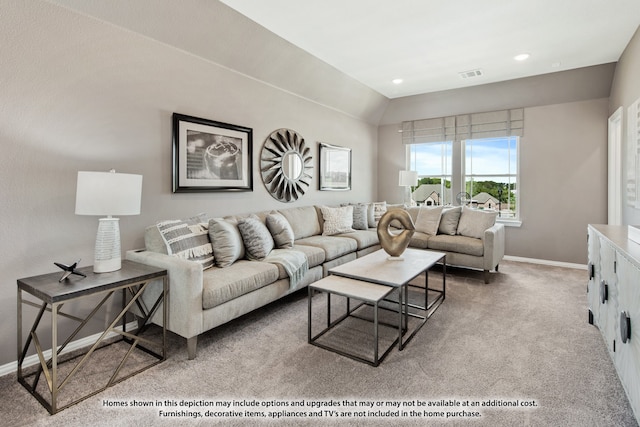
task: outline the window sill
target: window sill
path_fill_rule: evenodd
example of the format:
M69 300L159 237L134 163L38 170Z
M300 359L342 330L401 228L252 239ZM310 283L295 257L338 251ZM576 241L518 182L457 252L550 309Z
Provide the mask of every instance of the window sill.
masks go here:
M511 219L503 219L499 217L497 219L496 217L496 222L502 224L506 227L521 227L523 221Z

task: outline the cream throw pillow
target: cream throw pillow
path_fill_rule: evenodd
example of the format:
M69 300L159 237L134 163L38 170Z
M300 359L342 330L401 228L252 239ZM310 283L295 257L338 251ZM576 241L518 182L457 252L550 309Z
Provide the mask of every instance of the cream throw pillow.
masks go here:
M274 240L276 248L283 249L292 249L294 245L294 232L286 217L279 213L271 213L266 218L266 225L270 232Z
M457 234L468 237L479 238L483 238L486 230L494 225L497 217L497 211L487 211L472 209L465 206L462 210L457 230Z
M438 207L431 208L427 207L421 207L418 213L417 219L415 225L415 229L420 232L430 235L436 235L437 233L443 208L442 205Z
M324 206L320 208L324 219L323 235L328 236L337 234L353 232L353 206L349 206L332 208Z

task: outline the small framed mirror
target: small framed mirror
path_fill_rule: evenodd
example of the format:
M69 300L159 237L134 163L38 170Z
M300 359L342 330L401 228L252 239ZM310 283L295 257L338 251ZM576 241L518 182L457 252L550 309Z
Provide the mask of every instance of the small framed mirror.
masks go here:
M312 157L310 148L306 146L304 139L295 131L287 129L280 129L271 133L265 142L261 152L261 175L266 188L275 199L286 203L296 201L305 194L309 187L312 179Z
M324 191L345 191L351 189L351 149L324 143L319 143L320 172L319 177L319 190Z

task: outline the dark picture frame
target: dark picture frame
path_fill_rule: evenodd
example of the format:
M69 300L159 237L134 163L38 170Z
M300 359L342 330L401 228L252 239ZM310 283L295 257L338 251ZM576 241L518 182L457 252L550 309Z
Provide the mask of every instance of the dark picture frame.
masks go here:
M232 191L253 191L253 145L251 128L181 114L173 113L173 192L209 192Z
M319 191L346 191L351 190L351 149L330 144L319 142L319 165L320 169L319 178Z

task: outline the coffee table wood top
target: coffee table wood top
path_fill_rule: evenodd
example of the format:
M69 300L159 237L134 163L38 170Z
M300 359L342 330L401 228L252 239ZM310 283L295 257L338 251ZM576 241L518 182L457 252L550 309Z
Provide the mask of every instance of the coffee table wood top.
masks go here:
M423 272L444 258L446 254L441 252L437 252L414 249L406 249L402 256L403 260L391 260L389 256L383 249L377 251L329 270L329 274L337 275L354 279L395 287L403 286Z

